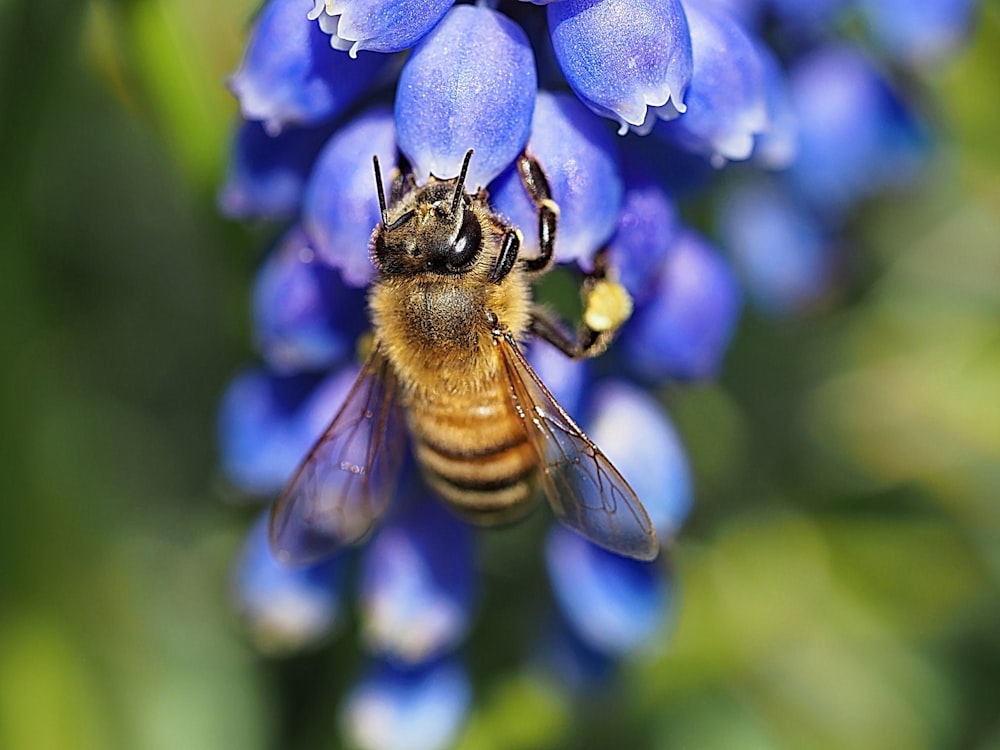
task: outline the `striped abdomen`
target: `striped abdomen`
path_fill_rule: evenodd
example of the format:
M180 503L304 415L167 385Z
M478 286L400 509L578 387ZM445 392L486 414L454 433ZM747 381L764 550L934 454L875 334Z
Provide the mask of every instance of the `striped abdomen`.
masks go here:
M499 383L492 391L409 405L408 413L415 454L429 483L454 510L471 522L485 524L504 522L516 519L531 509L537 486L537 457L529 442L523 425L512 405L510 393Z

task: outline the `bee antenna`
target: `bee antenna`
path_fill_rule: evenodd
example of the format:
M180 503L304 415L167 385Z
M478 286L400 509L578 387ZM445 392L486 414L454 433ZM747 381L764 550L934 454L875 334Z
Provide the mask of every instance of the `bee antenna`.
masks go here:
M457 210L464 193L464 185L470 161L473 153L473 149L469 149L465 155L461 170L456 184L456 188L450 213L454 214Z
M374 170L376 181L376 185L382 224L384 226L388 224L387 217L387 207L385 199L384 191L378 156L374 154L373 159Z

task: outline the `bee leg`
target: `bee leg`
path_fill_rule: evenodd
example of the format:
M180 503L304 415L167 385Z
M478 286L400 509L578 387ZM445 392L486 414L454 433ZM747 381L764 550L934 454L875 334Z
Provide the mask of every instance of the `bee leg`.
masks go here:
M508 275L515 265L520 247L521 241L520 233L515 229L511 228L506 230L504 234L501 247L496 263L489 273L488 280L493 283L499 283Z
M574 359L593 357L604 352L610 344L618 330L628 320L632 311L632 299L626 289L609 275L605 252L601 250L595 258L593 271L585 276L581 289L583 304L582 323L576 338L566 332L562 325L545 310L537 307L532 310L530 329L534 334L547 341L568 356Z
M558 213L558 205L552 200L549 184L537 160L523 152L517 159L517 165L523 184L538 212L539 220L538 226L540 251L538 257L523 260L525 269L532 272L539 272L548 268L552 263Z

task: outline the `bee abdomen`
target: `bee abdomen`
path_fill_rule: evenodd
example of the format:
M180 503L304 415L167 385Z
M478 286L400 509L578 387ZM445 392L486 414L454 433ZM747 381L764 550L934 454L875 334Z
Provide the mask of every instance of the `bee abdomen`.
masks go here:
M494 409L485 404L475 409L464 411L428 409L413 415L416 456L429 483L454 510L471 522L487 524L510 520L531 509L528 501L535 495L537 459L518 417L505 409Z

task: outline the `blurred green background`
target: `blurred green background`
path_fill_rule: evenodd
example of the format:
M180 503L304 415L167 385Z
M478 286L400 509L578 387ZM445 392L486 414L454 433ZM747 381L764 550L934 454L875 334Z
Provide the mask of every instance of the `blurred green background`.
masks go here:
M337 748L335 702L359 660L353 632L313 655L282 661L257 656L228 605L228 567L254 512L234 504L218 474L214 427L216 402L230 375L250 360L249 289L262 238L220 219L213 205L235 109L222 81L235 64L256 0L108 0L76 3L0 0L0 490L0 748L11 750ZM1000 138L1000 9L991 2L967 51L917 86L945 137L923 185L870 206L859 219L846 290L836 304L804 321L764 321L748 315L719 385L663 391L688 444L698 479L698 507L675 558L681 604L666 642L630 660L609 689L569 702L510 666L516 641L495 641L496 617L484 612L470 642L477 683L477 708L459 744L466 750L501 748L1000 748ZM509 584L487 607L518 608L520 583Z

